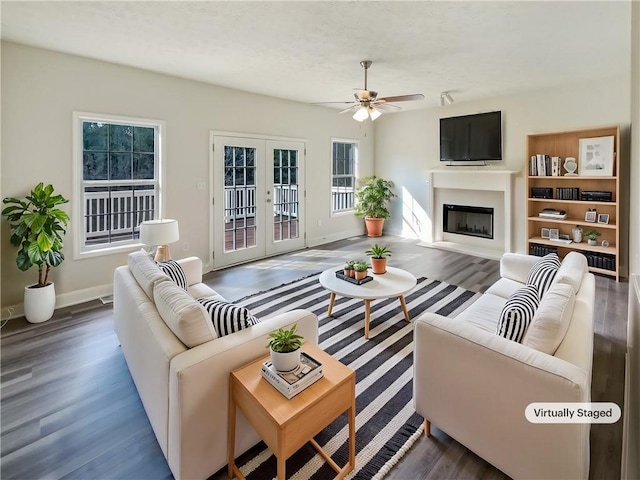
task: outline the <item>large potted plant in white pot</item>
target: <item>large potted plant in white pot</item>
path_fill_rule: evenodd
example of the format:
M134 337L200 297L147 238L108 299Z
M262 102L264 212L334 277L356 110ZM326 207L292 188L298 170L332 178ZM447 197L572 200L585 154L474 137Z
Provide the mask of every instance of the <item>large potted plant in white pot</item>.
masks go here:
M53 185L44 185L41 181L24 200L11 197L4 198L2 203L6 205L1 214L7 218L11 226L10 243L17 247L16 266L24 272L36 265L38 269L38 283L25 287L24 304L24 314L30 323L39 323L50 319L55 309L55 287L53 282L49 282L48 278L51 268L60 265L64 260L62 240L69 220L68 214L57 206L69 202L61 195L54 195Z
M354 212L356 216L364 217L368 236L373 237L377 237L382 235L384 220L390 218L390 213L388 209L388 203L392 198L396 196L392 191L393 183L375 175L363 178L355 193L356 203Z

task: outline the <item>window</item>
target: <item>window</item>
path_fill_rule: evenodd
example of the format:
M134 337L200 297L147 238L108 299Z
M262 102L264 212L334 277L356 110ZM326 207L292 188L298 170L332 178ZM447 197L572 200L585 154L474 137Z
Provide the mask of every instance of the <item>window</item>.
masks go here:
M356 169L358 144L355 141L343 140L332 140L332 187L331 191L332 199L332 213L336 213L353 210L355 199Z
M74 134L76 187L79 201L74 202L74 220L81 228L76 227L76 255L94 252L108 253L115 249L139 243L139 226L142 221L159 218L160 194L160 162L162 122L128 118L74 113Z

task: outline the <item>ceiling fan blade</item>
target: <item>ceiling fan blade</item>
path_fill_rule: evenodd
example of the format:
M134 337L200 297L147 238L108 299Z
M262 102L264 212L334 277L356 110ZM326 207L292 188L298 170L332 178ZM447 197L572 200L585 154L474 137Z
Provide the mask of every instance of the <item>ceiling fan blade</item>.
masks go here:
M423 94L413 94L409 95L403 95L390 97L386 97L378 99L378 101L390 102L411 101L418 100L422 100L425 98Z
M373 104L373 107L381 111L388 112L393 112L399 110L401 110L401 107L395 105L384 103L383 102L379 103L378 104L377 102Z
M343 114L351 111L357 108L359 108L359 105L353 105L337 113L339 114Z
M312 105L316 105L335 104L352 104L355 102L351 101L337 101L335 102L314 102L309 104Z

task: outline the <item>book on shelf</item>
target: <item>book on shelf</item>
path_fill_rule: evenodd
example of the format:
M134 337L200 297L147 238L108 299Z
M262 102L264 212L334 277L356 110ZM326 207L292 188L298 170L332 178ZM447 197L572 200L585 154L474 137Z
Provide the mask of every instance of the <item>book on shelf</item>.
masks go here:
M551 241L563 244L568 244L572 243L572 241L571 239L557 238L550 238L550 242Z
M562 162L561 158L557 156L553 156L552 158L551 156L551 175L554 176L561 176L561 170Z
M265 361L261 368L261 375L284 396L288 399L290 399L320 379L323 375L322 364L306 353L301 351L300 358L300 363L297 368L289 372L280 372L275 369L270 360Z

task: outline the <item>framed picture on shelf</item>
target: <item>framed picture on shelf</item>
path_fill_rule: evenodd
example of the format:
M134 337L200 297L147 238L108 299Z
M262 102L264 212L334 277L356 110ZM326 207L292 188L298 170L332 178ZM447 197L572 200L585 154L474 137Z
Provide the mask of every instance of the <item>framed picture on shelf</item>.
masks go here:
M545 239L549 239L550 235L549 228L542 228L541 231L541 238Z
M585 222L595 223L596 222L597 212L594 210L589 210L591 211L587 211L585 215Z
M604 136L606 137L583 138L579 139L579 176L613 176L614 150L614 136Z
M607 214L599 214L597 218L597 223L602 224L608 224L609 222L609 215Z
M557 229L551 228L553 229L549 229L549 239L552 240L558 240L559 238L559 229Z

